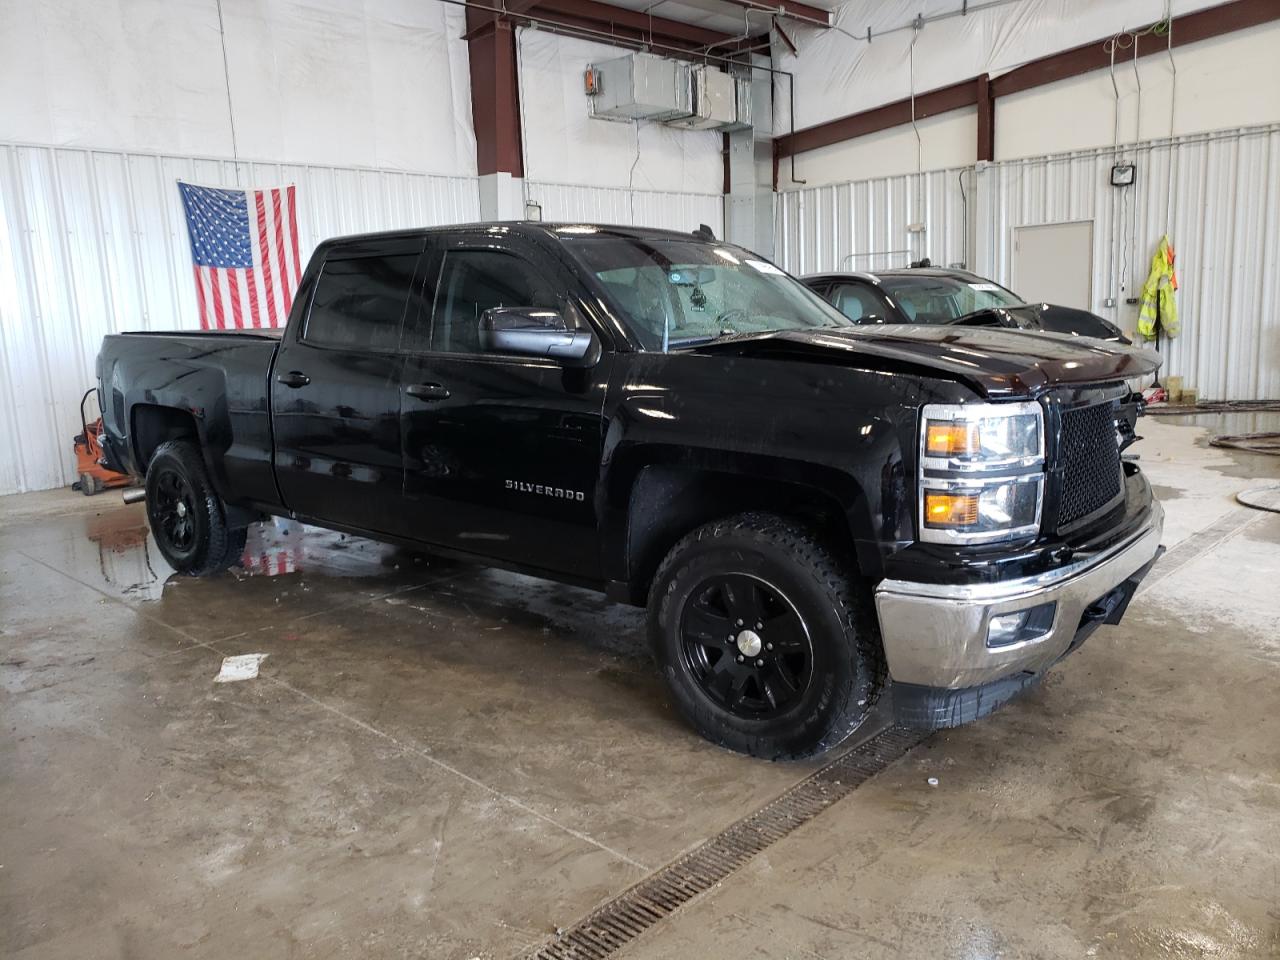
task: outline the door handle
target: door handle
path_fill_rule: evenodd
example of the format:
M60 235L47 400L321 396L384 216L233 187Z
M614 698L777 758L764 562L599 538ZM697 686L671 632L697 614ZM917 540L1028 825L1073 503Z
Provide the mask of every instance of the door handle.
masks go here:
M421 383L409 385L405 389L405 394L423 400L440 400L449 399L450 391L440 383Z
M291 371L287 373L278 374L276 378L278 383L291 388L299 388L305 386L310 383L310 378L304 374L298 371Z

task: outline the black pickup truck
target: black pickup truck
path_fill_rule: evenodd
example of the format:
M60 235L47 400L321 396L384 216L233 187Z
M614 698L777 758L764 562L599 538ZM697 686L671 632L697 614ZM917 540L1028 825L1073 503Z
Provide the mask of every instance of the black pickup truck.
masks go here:
M769 759L813 755L846 739L887 689L898 721L937 728L984 715L1036 680L1100 624L1118 622L1138 582L1159 555L1163 513L1138 467L1120 453L1132 439L1139 401L1124 382L1157 367L1154 353L1091 341L1001 329L929 326L859 326L768 261L709 235L602 226L502 223L353 237L324 242L310 259L284 332L125 333L106 337L97 363L108 465L145 477L148 518L161 551L178 571L212 574L239 559L246 525L271 514L601 590L617 601L648 606L650 639L679 709L706 738Z

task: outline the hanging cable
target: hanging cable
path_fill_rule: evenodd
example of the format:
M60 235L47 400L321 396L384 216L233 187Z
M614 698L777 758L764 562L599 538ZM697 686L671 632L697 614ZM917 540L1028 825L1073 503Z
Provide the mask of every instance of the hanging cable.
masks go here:
M519 105L521 130L519 138L521 153L521 168L522 200L523 204L522 219L526 219L530 201L529 184L530 174L528 161L527 136L528 127L526 119L525 104L526 98L521 90L517 97ZM523 45L521 33L516 33L514 37L517 81L524 76L523 67Z
M633 122L635 130L635 156L629 172L628 193L632 226L636 226L634 176L641 155L640 140L640 122L637 118Z
M924 188L922 140L917 123L915 100L916 96L914 68L914 49L924 22L922 17L918 17L909 48L909 84L911 125L916 141L916 158L917 162L916 179L916 216L921 219L913 221L922 223L924 219ZM919 255L923 256L923 249Z
M1175 192L1178 149L1174 143L1177 67L1172 51L1173 24L1172 9L1172 0L1166 0L1167 52L1171 70L1170 96L1169 139L1170 146L1169 171L1166 202L1165 235L1172 235L1172 220L1173 200Z
M233 160L238 161L238 149L229 76L228 58L221 0L217 0L217 9L222 57L224 69L224 79L228 111L233 156ZM237 184L239 181L239 168L237 163Z

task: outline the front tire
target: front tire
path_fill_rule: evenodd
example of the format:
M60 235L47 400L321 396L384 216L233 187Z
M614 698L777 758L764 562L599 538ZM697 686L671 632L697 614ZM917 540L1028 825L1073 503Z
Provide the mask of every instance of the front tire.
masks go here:
M241 559L246 540L246 528L229 528L223 503L211 485L198 445L185 439L163 442L153 453L146 475L146 506L149 523L160 552L176 571L193 576L205 576L225 569Z
M663 670L680 712L708 740L736 751L769 759L791 759L815 755L842 743L865 719L883 683L883 663L875 622L866 597L844 563L814 535L796 523L769 514L751 513L709 523L680 540L663 562L654 579L649 598L649 632Z

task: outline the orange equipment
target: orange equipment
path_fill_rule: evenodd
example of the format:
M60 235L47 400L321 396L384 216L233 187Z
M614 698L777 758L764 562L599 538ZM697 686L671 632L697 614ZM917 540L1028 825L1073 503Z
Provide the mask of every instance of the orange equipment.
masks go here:
M88 398L97 391L92 388L83 395L80 406L82 421L82 433L76 436L73 441L79 479L71 486L87 496L96 494L105 490L129 486L135 482L128 474L116 473L101 464L102 450L99 439L103 424L100 416L91 426L87 421L85 407Z

